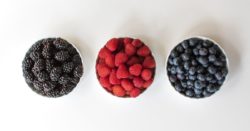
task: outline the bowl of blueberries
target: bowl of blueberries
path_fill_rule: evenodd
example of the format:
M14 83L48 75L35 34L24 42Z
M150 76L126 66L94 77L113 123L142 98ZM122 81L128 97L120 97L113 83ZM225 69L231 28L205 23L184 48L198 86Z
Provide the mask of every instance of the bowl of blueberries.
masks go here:
M218 92L225 81L228 73L228 60L224 51L222 47L220 47L218 43L211 39L206 37L202 37L198 36L199 37L192 37L184 40L174 47L171 51L167 59L166 66L167 74L170 82L176 91L185 96L191 98L205 98L210 96Z

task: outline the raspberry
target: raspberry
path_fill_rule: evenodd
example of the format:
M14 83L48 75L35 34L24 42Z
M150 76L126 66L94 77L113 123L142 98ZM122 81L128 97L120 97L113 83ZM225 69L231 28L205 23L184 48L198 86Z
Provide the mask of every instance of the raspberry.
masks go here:
M125 53L130 56L135 54L136 53L136 49L132 44L129 44L125 45Z
M130 44L132 43L133 39L131 38L124 38L123 42L125 45Z
M151 70L147 69L144 69L141 74L141 77L146 81L150 79L151 79L152 75L152 74Z
M104 87L107 88L111 86L111 85L109 81L109 77L101 77L99 80L100 84Z
M104 48L100 48L102 49L100 50L98 55L100 58L104 58L111 54L110 49L109 51L106 47L102 47Z
M123 79L121 82L122 87L127 91L131 91L134 87L133 83L131 82L129 82L131 81L127 79Z
M128 59L128 58L127 54L123 53L124 52L120 52L116 54L115 59L115 65L118 66L121 64L125 63Z
M155 62L154 58L152 56L148 56L144 59L143 63L143 67L148 68L155 68L156 65Z
M143 86L141 87L146 88L148 87L152 84L153 80L154 79L151 79L149 80L144 82Z
M122 64L122 65L119 66L117 70L116 75L118 79L124 78L128 78L129 76L130 75L126 66Z
M129 72L131 75L138 76L141 74L142 66L139 64L135 64L129 67Z
M133 83L135 87L141 88L143 85L144 81L139 77L135 77L133 80Z
M139 47L143 45L143 44L139 39L135 39L132 41L132 45L136 47Z
M140 95L141 94L141 90L137 88L136 88L132 89L132 91L130 93L130 97L133 97L134 98Z
M151 53L150 49L146 46L145 45L141 47L137 50L137 54L140 56L144 56L144 57L149 55Z
M114 51L117 49L119 42L120 41L116 38L112 38L114 39L109 40L106 45L106 49L107 48L111 51L113 52Z
M114 85L119 84L122 82L117 78L116 74L116 70L112 70L110 74L109 79L110 83Z
M126 92L125 91L121 86L117 85L116 85L112 87L113 91L113 94L116 96L121 97L125 96Z
M114 68L115 66L115 56L113 55L108 55L105 59L105 61L106 65L110 67L110 68Z
M127 63L128 65L139 64L140 63L140 59L136 56L132 56Z
M111 71L110 68L106 67L108 66L102 65L98 65L97 68L97 72L100 77L105 77L109 75Z

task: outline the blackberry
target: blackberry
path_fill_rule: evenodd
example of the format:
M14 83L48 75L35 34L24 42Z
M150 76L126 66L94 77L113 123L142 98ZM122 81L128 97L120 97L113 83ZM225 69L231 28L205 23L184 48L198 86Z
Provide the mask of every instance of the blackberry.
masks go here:
M56 53L55 56L54 56L57 61L64 61L68 59L70 57L67 51L60 51Z
M185 96L192 98L202 98L210 96L219 90L222 84L223 84L228 73L227 62L226 56L220 48L210 40L205 40L198 38L192 38L185 40L176 46L171 52L168 58L167 67L166 66L168 76L172 86L180 93Z
M59 97L67 94L75 88L78 83L83 72L82 62L79 54L75 48L65 40L58 38L49 38L43 39L38 41L30 48L26 54L24 59L22 62L23 75L28 86L35 92L43 96L52 97Z

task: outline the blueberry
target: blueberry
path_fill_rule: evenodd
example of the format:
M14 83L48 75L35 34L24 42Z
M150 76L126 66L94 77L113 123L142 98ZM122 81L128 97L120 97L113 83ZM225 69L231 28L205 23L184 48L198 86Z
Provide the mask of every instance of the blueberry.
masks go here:
M193 54L197 56L198 54L199 56L199 49L195 48L193 50Z
M185 75L183 74L177 74L177 78L180 80L184 80L185 79Z
M213 79L208 82L215 84L216 82L217 84L217 79L215 78L213 78Z
M194 67L190 67L189 72L190 75L194 75L196 72L196 68Z
M185 95L189 97L193 97L194 96L194 92L191 90L187 90L185 93Z
M210 74L215 74L217 70L216 69L214 66L209 66L207 69Z
M213 45L213 42L209 40L206 40L201 44L205 47L209 47Z
M184 72L184 68L182 66L178 66L176 69L177 73L179 74L183 74Z
M202 47L202 46L199 42L196 46L197 49L201 49Z
M224 78L228 73L228 69L225 67L221 69L221 71Z
M195 46L202 41L201 39L197 38L190 38L189 41L189 45L191 46Z
M209 84L206 89L208 92L213 93L217 91L218 90L218 86L215 86L211 84Z
M198 57L198 62L202 64L203 65L209 64L207 63L209 62L207 57Z
M223 62L222 62L218 60L217 59L214 63L214 65L219 66L223 66Z
M205 68L207 68L209 65L209 63L205 65L201 65Z
M213 79L213 75L209 74L207 74L206 77L206 81L211 81Z
M173 65L170 69L170 73L172 74L176 74L176 69Z
M197 77L197 79L201 81L205 81L206 79L205 75L201 74L198 74Z
M219 80L223 79L223 74L221 72L217 72L215 75L216 79Z
M181 92L183 89L180 83L176 83L178 84L174 84L176 85L174 86L176 91Z
M182 53L184 50L182 46L180 45L179 44L176 48L176 50L180 53Z
M205 87L206 85L206 83L202 81L196 80L194 83L194 87L198 89L201 89Z
M185 50L185 53L192 54L192 49L189 49L189 48Z
M219 85L222 85L224 82L225 81L225 77L223 78L217 82Z
M168 61L168 62L170 65L174 65L173 58L169 58Z
M206 48L203 48L199 49L199 55L204 56L206 56L208 54L208 50Z
M211 93L206 90L205 89L202 93L204 97L208 97L212 95L214 93Z
M200 95L202 92L202 90L200 89L194 88L194 92L196 95Z
M173 50L170 55L172 57L178 57L178 52L174 50Z
M226 62L226 56L223 54L219 56L219 57L222 62Z
M178 57L173 59L173 64L177 66L181 64L182 62L182 60Z
M210 63L211 62L217 61L215 60L217 59L215 55L209 55L208 60L209 58Z
M206 71L204 67L200 66L198 66L197 71L197 73L205 73L205 71Z
M169 78L170 82L174 83L178 80L177 79L175 75L173 75L169 76Z
M190 80L188 80L187 83L188 86L192 86L193 88L194 84L194 81Z
M188 76L189 80L196 80L196 75L190 75Z
M209 53L212 54L216 54L218 49L218 47L219 46L215 45L209 48Z
M183 61L188 61L190 59L190 55L187 53L183 53L181 56Z
M191 66L191 63L188 61L187 60L184 64L184 68L185 70L189 70Z
M188 49L189 45L188 41L186 40L181 43L181 44L184 49Z
M187 88L187 86L188 86L186 81L181 81L181 84L183 88Z
M193 66L197 66L198 64L198 63L194 58L191 62Z

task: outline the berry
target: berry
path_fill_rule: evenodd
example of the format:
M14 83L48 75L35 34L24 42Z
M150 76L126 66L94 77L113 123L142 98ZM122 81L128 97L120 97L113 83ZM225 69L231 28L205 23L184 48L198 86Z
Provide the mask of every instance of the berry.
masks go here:
M55 67L51 70L50 75L50 79L53 81L58 81L62 73L62 68L60 67Z
M134 88L130 93L130 97L133 97L134 98L140 95L141 94L141 90L137 88Z
M40 82L45 82L43 81L49 80L49 74L48 76L47 72L43 71L39 73L38 72L37 77Z
M135 64L139 64L140 63L140 59L136 56L133 56L128 60L127 65L131 65L130 66Z
M151 79L152 75L153 75L151 70L147 69L144 69L141 74L142 79L144 79L146 81Z
M133 83L129 80L127 79L123 79L121 82L121 86L127 91L131 91L134 87Z
M63 63L62 68L63 66L63 72L68 73L69 73L73 70L74 66L74 63L72 62L66 62L68 63Z
M124 78L128 78L129 76L130 75L128 70L126 66L122 64L122 65L119 66L117 70L116 75L118 79Z
M76 66L73 72L74 77L76 77L80 78L82 76L83 72L83 66L82 65L78 65L77 68Z
M121 64L125 63L128 59L128 58L127 54L123 53L124 52L120 52L116 54L115 57L115 65L118 66Z
M45 92L49 92L50 91L56 87L56 84L52 82L48 81L46 82L44 82L43 85L42 85Z
M109 79L110 83L114 85L120 84L122 82L117 78L116 74L116 70L112 70L110 74Z
M129 67L129 72L131 75L138 76L141 74L142 67L143 66L139 64L135 64Z
M133 83L135 87L141 88L143 85L144 81L139 77L135 77L133 80Z
M206 56L208 54L208 50L206 48L203 48L199 49L199 55L204 56Z
M111 51L115 51L117 49L119 42L119 40L115 38L114 38L110 40L109 40L106 45L106 48L110 50Z
M101 77L99 80L100 84L104 87L107 88L111 86L111 85L109 81L109 77Z
M155 68L156 65L155 62L154 58L152 56L148 56L144 59L143 63L143 67L148 68Z
M144 45L145 46L140 47L137 51L137 54L140 56L144 56L144 57L150 54L151 53L149 48L148 47Z
M100 50L98 55L100 58L104 58L110 55L111 54L110 49L109 51L106 47L102 47L104 48L100 48L102 49Z
M68 75L64 75L59 78L59 83L63 85L65 85L70 81L70 77Z
M142 87L144 88L148 88L153 82L153 79L151 79L149 80L144 82Z
M111 71L111 69L104 65L98 65L97 68L97 74L101 77L105 77L109 75Z
M116 85L112 87L113 91L113 94L116 96L121 97L125 96L126 92L125 91L121 86L117 85Z
M135 54L136 52L136 48L131 44L127 44L125 47L125 53L130 56Z
M54 56L57 61L64 61L68 59L70 57L67 51L60 51L54 54L56 55Z
M105 62L108 67L113 68L115 67L115 56L113 55L107 55L106 59L105 57Z
M144 44L138 39L134 39L132 42L132 45L136 47L139 47Z

